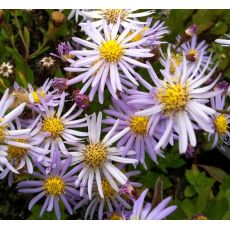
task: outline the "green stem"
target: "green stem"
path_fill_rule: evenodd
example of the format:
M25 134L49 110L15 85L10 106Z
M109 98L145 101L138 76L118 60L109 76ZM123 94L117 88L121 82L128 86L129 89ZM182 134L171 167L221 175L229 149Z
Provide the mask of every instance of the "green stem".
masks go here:
M28 45L27 45L22 32L18 19L16 14L16 10L13 12L15 21L19 34L20 37L25 48L25 59L26 63L29 57L29 49Z

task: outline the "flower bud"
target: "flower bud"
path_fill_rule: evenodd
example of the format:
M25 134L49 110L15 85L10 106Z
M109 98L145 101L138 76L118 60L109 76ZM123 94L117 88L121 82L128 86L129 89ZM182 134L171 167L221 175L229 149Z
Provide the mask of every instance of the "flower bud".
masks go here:
M79 108L84 109L88 107L90 103L89 97L86 95L78 93L81 91L79 90L74 90L72 94L73 98L73 99Z
M208 218L204 215L200 213L196 214L192 217L192 220L208 220Z
M197 26L194 24L189 27L181 34L179 44L182 44L188 41L189 41L190 38L195 34L197 30Z
M63 24L65 20L65 16L62 12L58 11L53 11L51 15L51 19L54 25L54 26L58 27L62 25Z
M54 80L53 84L52 85L54 89L57 89L61 92L65 91L68 87L66 84L67 80L68 79L63 78L59 78L55 77Z
M225 95L223 94L227 94L229 87L229 83L226 81L223 81L219 82L219 83L215 85L214 90L215 91L223 90L222 94Z

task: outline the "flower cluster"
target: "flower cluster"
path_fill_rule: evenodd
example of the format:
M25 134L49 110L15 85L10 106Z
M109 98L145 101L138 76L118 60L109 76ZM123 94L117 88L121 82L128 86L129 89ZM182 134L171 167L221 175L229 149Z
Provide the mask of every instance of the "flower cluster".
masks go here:
M191 152L197 145L197 132L206 132L213 143L213 147L220 146L225 139L230 137L229 125L230 121L229 108L225 108L225 97L226 91L222 85L217 85L221 76L215 76L217 65L213 64L212 55L208 51L208 45L203 41L199 42L195 33L196 25L189 27L182 35L177 37L175 44L168 44L163 38L169 31L162 21L154 22L150 16L154 11L137 12L133 10L109 9L105 10L72 10L69 19L75 15L76 20L82 19L80 26L85 37L73 37L73 46L71 41L59 44L56 52L50 54L61 62L69 78L59 77L48 79L38 88L29 84L26 89L15 82L14 87L5 91L0 102L0 179L7 177L9 186L16 181L20 181L17 186L19 192L36 194L29 204L30 211L36 203L42 202L40 215L54 210L57 218L61 219L60 201L70 215L86 206L85 218L91 218L106 219L145 219L149 220L164 219L177 209L175 205L167 207L172 197L167 197L154 206L145 200L148 190L143 188L141 183L134 180L141 172L135 168L142 164L145 170L149 170L146 161L150 158L153 164L158 164L158 157L167 158L167 151L163 150L178 143L180 153L192 156ZM97 113L90 111L91 105L98 102L102 104L108 100L110 105ZM48 57L40 61L43 66L47 68L55 62L54 58ZM160 69L151 62L157 49L160 56L158 62ZM7 76L4 70L10 65L0 66L0 73L7 77L12 73L8 70ZM22 176L26 175L29 180L23 180Z

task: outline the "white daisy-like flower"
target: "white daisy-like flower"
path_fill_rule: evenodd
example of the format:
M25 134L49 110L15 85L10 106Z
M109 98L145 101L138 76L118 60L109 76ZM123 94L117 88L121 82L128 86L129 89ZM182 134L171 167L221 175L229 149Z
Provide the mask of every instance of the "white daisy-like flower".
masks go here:
M145 11L141 12L137 12L136 13L137 9L101 9L101 10L83 11L85 12L82 11L80 15L91 20L95 27L102 27L103 25L103 21L105 20L109 26L116 24L118 21L120 17L121 21L121 25L125 28L131 23L135 22L135 24L145 24L142 22L138 22L134 19L145 17L150 15L154 13L154 10Z
M71 85L79 82L83 82L84 86L79 93L84 93L90 86L92 87L91 91L95 92L98 91L101 104L103 101L103 97L105 86L106 84L112 96L116 95L117 91L123 91L123 88L120 75L122 72L127 79L135 85L139 84L133 76L135 72L133 69L136 66L145 68L149 67L145 64L135 59L141 58L152 57L151 50L143 48L138 48L139 45L144 44L147 38L143 38L136 42L131 41L140 31L142 29L138 29L130 35L128 35L132 28L132 24L129 24L127 28L119 35L119 28L120 20L110 29L105 21L103 25L103 35L89 22L86 27L82 28L92 41L88 41L75 37L72 40L88 48L84 50L71 51L70 54L75 55L78 60L76 61L68 59L71 63L70 67L64 69L71 72L84 72L79 75L67 81L67 85Z
M49 151L39 147L42 142L44 139L44 135L40 134L39 135L40 128L37 124L40 118L40 114L29 127L28 125L28 129L32 130L31 131L27 137L23 139L16 138L11 140L7 141L7 158L11 165L18 171L22 169L27 169L28 173L32 174L33 172L33 161L35 162L39 162L45 166L49 166L50 164L50 158L46 157L45 155L49 153ZM13 180L13 172L9 168L5 168L5 169L0 175L0 179L2 179L8 175L9 173L8 181L10 186L12 184ZM16 126L11 123L10 126L12 131L13 130L17 130L21 129L21 124L18 118L15 119L16 122Z
M211 126L211 116L215 114L215 110L206 105L209 101L210 98L218 94L220 92L211 91L219 79L219 77L211 84L204 86L202 85L210 79L216 68L213 68L212 71L207 74L206 73L211 57L209 59L205 66L200 73L198 73L201 63L202 58L200 58L197 66L188 68L188 67L185 55L184 54L182 66L178 67L173 75L170 71L171 58L167 58L165 69L161 71L164 80L159 79L153 69L149 69L149 73L156 86L155 92L152 96L152 106L149 99L140 98L140 103L144 103L148 104L148 108L136 113L137 116L148 116L153 117L152 122L158 119L158 121L163 114L166 120L166 127L163 134L155 148L156 151L165 144L168 140L173 130L178 134L179 142L179 149L180 153L185 153L188 146L188 142L190 142L191 146L196 146L197 141L194 129L198 127L206 132L213 133L213 130ZM135 103L138 103L138 98Z
M25 103L23 103L18 106L15 109L11 110L8 114L7 112L12 105L14 101L14 97L11 95L9 95L9 89L6 89L0 101L0 171L3 171L5 166L16 173L19 173L12 166L8 161L7 158L8 154L7 153L7 144L8 146L10 142L11 144L12 139L23 139L27 138L31 130L29 129L20 129L16 130L12 129L12 124L11 122L17 118L23 112L25 105ZM16 142L12 144L17 144Z
M14 72L14 68L13 65L8 62L3 62L0 66L0 75L4 76L2 77L7 77L7 78Z
M116 147L112 147L113 144L127 133L129 129L126 128L117 134L113 135L119 123L119 120L117 120L112 128L105 136L101 141L101 133L102 113L100 112L97 118L95 113L93 114L91 119L87 116L88 129L89 137L89 144L81 144L75 148L73 152L69 152L73 156L72 160L73 164L77 164L76 168L81 170L75 183L76 187L80 187L80 194L83 194L87 184L88 186L88 190L89 198L92 199L92 189L94 180L96 177L96 182L100 196L104 199L104 194L102 186L102 178L105 177L111 186L115 191L119 191L119 186L118 188L117 182L122 185L126 184L128 179L126 175L121 172L112 162L116 162L128 164L132 164L137 163L136 159L127 158L121 157L123 152L123 147L118 148ZM128 156L135 155L135 151L129 151L127 154Z
M82 109L78 110L76 113L72 114L76 107L76 103L74 103L72 107L65 114L61 115L62 114L65 101L65 93L63 92L61 96L60 103L57 112L53 107L49 107L43 102L43 106L46 112L42 114L42 121L40 124L40 130L46 137L44 140L43 145L44 149L48 150L51 146L51 152L54 150L55 146L59 146L59 148L63 154L67 155L69 154L63 141L70 143L77 143L81 141L83 136L84 137L88 136L89 133L76 130L74 128L81 128L87 126L86 122L86 118L76 119L83 111ZM49 134L47 137L47 133Z
M51 57L45 57L41 59L40 62L41 66L45 68L49 68L53 66L55 64L55 60Z

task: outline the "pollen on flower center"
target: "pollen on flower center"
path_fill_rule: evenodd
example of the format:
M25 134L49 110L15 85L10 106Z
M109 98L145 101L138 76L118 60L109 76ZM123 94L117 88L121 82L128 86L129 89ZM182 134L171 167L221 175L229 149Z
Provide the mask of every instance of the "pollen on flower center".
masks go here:
M217 116L214 121L215 128L218 133L221 134L225 134L228 130L228 121L227 117L223 114L222 114L218 116Z
M128 13L127 10L119 9L107 9L103 11L103 16L104 18L107 22L109 25L110 23L115 24L117 22L119 15L120 17L120 19L123 20L125 19Z
M112 187L109 182L105 179L103 178L101 182L102 186L103 193L105 198L113 198L115 196L116 192Z
M113 220L123 220L122 216L118 215L120 214L115 213L108 219Z
M4 125L2 126L0 126L0 143L3 143L5 134L5 127L7 126ZM4 119L0 118L0 122L4 121L2 120Z
M147 129L148 121L149 121L148 117L144 116L134 116L131 118L130 125L130 126L132 130L135 134L142 135L146 135L147 133Z
M177 67L181 64L183 60L183 56L179 53L172 53L171 56L172 62L171 60L170 67L170 73L173 74L174 74L176 70L176 66Z
M26 148L14 146L13 145L9 145L8 148L8 154L9 158L20 158L27 154L28 150ZM14 139L14 141L21 143L27 143L27 141L23 139Z
M32 96L35 104L36 102L36 104L40 103L40 99L39 96L44 97L46 96L46 92L45 94L44 90L37 90L39 91L34 92L36 91L32 92Z
M188 53L186 55L186 59L192 62L194 62L198 60L199 56L198 57L198 52L194 49L190 49Z
M109 41L105 41L107 42L103 43L99 49L101 57L107 62L118 62L122 56L123 54L123 49L119 43L115 40L111 40Z
M90 144L85 147L84 155L85 159L85 163L90 167L93 168L97 168L101 166L107 158L107 153L106 148L103 144L99 143L95 144Z
M56 117L49 117L51 118L46 118L43 120L43 124L42 129L44 132L49 132L51 133L51 137L55 138L60 136L63 130L64 130L64 126L61 119Z
M159 89L157 96L157 98L162 105L163 103L164 108L164 112L167 114L173 112L177 112L185 109L187 103L189 98L187 87L180 84L175 84L171 85L167 84L166 87Z
M54 196L57 195L59 195L63 194L65 187L65 183L63 179L57 176L52 176L54 177L50 177L45 180L44 187L47 191L50 194Z

